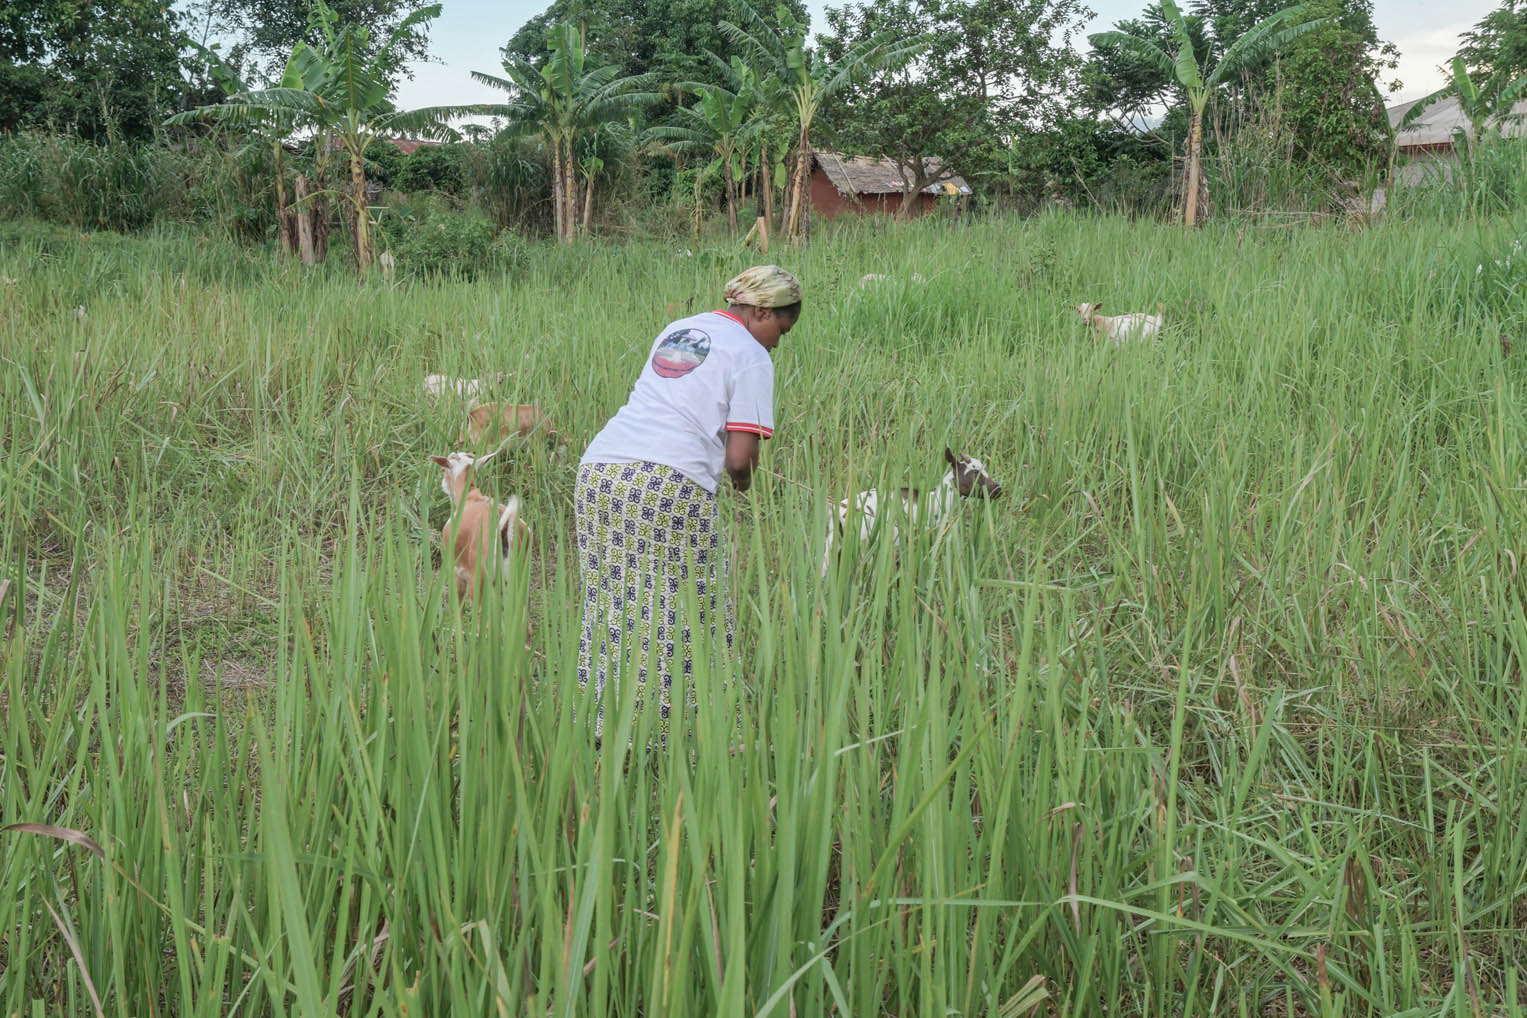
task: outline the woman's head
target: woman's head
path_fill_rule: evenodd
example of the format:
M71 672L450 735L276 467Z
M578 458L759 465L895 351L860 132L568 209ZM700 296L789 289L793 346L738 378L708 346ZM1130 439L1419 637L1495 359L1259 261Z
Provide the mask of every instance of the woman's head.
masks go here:
M731 311L739 316L754 337L768 350L778 345L779 338L796 324L802 309L801 283L790 273L777 265L761 265L747 269L727 283L724 289L724 297Z

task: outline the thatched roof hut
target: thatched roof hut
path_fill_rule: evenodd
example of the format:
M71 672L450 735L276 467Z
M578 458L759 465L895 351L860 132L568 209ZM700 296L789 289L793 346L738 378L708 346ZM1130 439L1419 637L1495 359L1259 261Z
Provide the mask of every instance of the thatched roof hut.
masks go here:
M824 150L814 153L811 186L812 205L817 212L829 218L843 213L894 212L900 209L905 190L901 172L893 162L869 157L847 155ZM917 204L912 211L917 214L931 210L940 197L969 195L972 189L962 177L954 175L922 189L917 196ZM929 157L930 166L942 167L941 160Z

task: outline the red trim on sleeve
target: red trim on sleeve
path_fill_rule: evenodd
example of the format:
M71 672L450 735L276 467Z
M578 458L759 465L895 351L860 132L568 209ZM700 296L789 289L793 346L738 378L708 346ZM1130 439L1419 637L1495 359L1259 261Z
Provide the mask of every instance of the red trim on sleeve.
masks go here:
M773 430L757 424L734 422L727 422L724 429L729 432L744 432L758 435L765 439L772 438Z
M721 315L745 326L746 323L737 315L727 310L722 309L718 309L712 312Z

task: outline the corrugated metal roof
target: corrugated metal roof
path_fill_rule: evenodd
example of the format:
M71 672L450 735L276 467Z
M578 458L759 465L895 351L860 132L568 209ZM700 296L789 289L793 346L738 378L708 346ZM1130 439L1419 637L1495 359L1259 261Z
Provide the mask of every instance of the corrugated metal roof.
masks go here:
M814 152L815 161L823 170L834 187L844 196L887 194L899 194L905 191L901 176L894 162L859 156L851 156L824 150ZM923 189L923 193L944 194L950 193L942 184L947 183L959 194L970 194L970 186L957 175ZM930 156L930 163L935 166L942 166L941 160Z
M1455 131L1462 129L1467 134L1471 134L1469 123L1456 97L1445 97L1427 108L1416 122L1396 135L1396 144L1401 149L1452 144ZM1527 113L1527 99L1512 107L1512 115L1498 125L1502 134L1509 137L1527 136L1522 119ZM1391 126L1397 128L1405 115L1417 102L1411 101L1388 108L1387 112Z

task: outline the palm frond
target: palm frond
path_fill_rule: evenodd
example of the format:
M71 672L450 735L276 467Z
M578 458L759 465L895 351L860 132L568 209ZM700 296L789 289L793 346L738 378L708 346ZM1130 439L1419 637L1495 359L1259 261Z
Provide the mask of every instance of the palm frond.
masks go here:
M411 36L414 27L440 17L443 9L442 4L436 3L415 10L403 19L393 30L379 52L388 53L393 52L397 46Z
M1500 117L1505 120L1519 121L1523 115L1512 113L1512 108L1527 90L1527 74L1508 83L1500 89L1496 96L1495 105Z
M193 50L206 66L207 74L225 94L235 94L249 90L248 86L214 48L210 48L182 34L181 44Z
M370 121L374 134L381 135L394 132L435 141L455 142L460 140L460 134L446 123L447 120L466 115L466 107L436 106L386 114Z
M1404 115L1398 124L1397 131L1404 131L1418 121L1426 110L1453 92L1453 88L1451 84L1417 100Z
M1120 52L1126 53L1148 64L1154 70L1163 75L1170 77L1175 75L1176 61L1152 41L1126 33L1115 31L1108 31L1089 35L1089 42L1095 48L1106 47L1117 47Z
M1281 49L1294 39L1325 24L1327 19L1308 20L1309 8L1304 4L1297 4L1277 12L1248 29L1228 48L1211 75L1208 84L1212 87L1225 79L1227 75L1237 73L1253 60L1268 53Z
M1174 76L1177 82L1194 97L1195 110L1202 104L1198 94L1204 89L1204 80L1190 39L1179 43L1179 48L1174 63Z
M899 68L925 50L931 41L929 36L920 36L900 42L893 42L890 33L883 33L851 46L832 66L831 71L819 85L819 93L824 99L871 72Z

